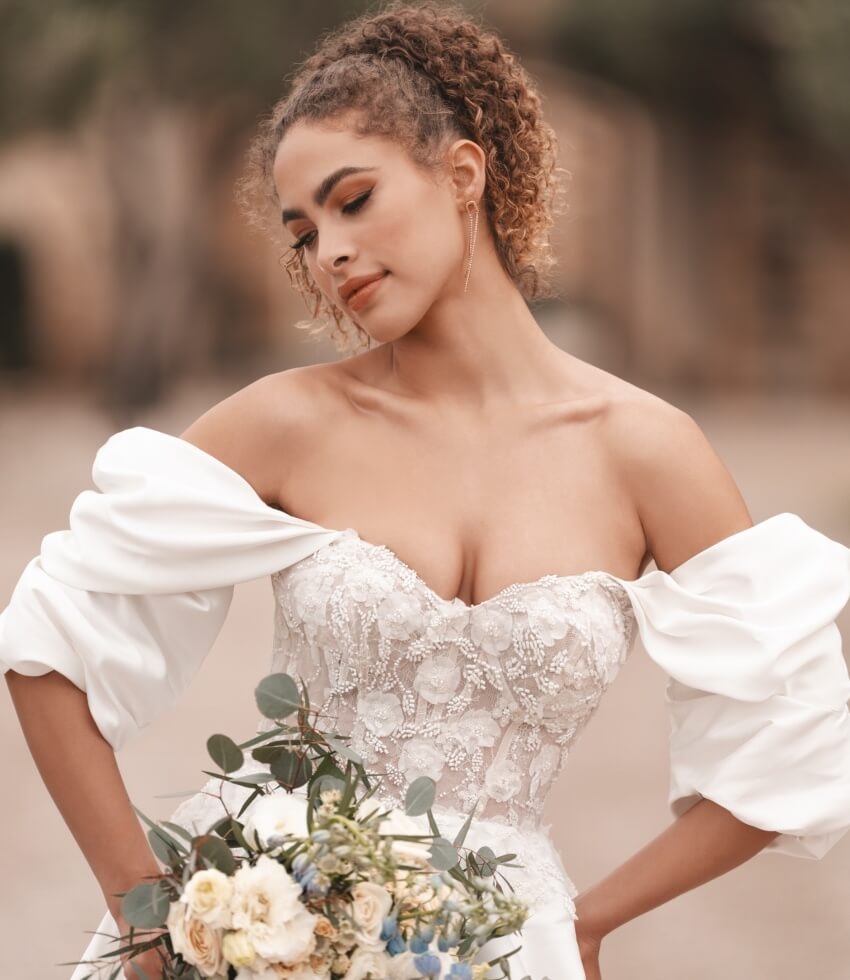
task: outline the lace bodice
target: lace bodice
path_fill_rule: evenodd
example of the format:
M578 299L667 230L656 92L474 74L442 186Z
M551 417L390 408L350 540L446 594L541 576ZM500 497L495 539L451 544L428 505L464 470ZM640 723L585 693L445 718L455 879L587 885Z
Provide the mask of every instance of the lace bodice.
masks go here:
M532 583L515 584L476 606L440 597L388 548L364 541L350 528L336 540L271 577L276 601L273 670L303 676L314 702L327 714L326 722L353 736L351 744L373 771L385 773L382 796L399 804L410 781L425 774L438 781L438 805L467 811L479 800L478 815L529 828L538 826L549 787L565 761L569 748L594 711L631 649L635 620L627 595L612 577L597 571L571 576L548 575Z

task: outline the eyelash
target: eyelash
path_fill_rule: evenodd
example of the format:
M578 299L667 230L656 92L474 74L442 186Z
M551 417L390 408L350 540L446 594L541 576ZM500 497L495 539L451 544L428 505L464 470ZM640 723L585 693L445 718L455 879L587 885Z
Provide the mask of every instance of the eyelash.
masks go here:
M342 211L347 214L355 213L361 209L371 195L372 190L365 192L344 206L343 205ZM309 232L307 235L303 236L290 247L294 250L300 250L306 247L315 240L309 236L315 236L316 232Z

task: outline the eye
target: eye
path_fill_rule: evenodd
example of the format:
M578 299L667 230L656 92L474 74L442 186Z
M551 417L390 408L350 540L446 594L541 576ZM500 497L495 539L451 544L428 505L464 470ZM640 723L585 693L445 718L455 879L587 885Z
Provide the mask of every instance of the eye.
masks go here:
M355 213L360 210L371 196L372 190L370 189L357 197L342 207L342 211L347 214ZM291 247L294 250L300 250L313 244L317 233L315 231L311 231L296 241Z
M372 192L371 189L356 198L344 206L341 210L345 213L353 213L360 210L369 198Z
M315 238L316 232L312 231L298 239L291 247L294 250L300 250L311 244Z

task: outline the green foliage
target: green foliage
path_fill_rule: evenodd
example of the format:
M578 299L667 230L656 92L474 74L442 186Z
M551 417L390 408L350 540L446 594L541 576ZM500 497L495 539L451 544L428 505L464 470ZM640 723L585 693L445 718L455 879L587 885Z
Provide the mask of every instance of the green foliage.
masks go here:
M141 928L157 928L165 925L169 909L170 900L167 886L162 882L139 884L132 889L122 898L121 907L121 912L124 918L130 925Z
M210 756L217 765L226 773L232 772L239 769L243 765L244 759L243 752L228 736L221 734L213 734L207 741L207 749Z
M268 676L262 680L255 690L256 703L261 713L268 718L278 720L285 718L297 710L301 702L301 698L296 683L289 675L282 673L277 673Z
M415 816L425 814L433 806L436 795L436 784L430 777L422 776L413 781L408 788L405 799L405 811L408 815Z

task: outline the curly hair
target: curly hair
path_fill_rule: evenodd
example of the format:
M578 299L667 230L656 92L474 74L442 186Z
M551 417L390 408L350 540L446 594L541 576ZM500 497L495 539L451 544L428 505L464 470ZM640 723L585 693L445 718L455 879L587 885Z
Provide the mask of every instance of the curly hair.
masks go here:
M416 164L434 169L448 138L467 138L477 143L487 155L483 209L501 264L527 300L549 295L548 276L554 263L549 235L561 190L555 132L543 121L540 96L529 76L500 38L453 4L427 2L415 5L396 0L377 12L366 13L323 36L314 52L294 71L289 94L278 102L263 123L249 150L247 172L240 184L240 200L251 221L267 230L281 226L270 218L279 214L272 173L276 150L288 130L298 121L317 122L350 117L353 130L362 135L386 135L405 147ZM367 334L322 295L309 272L301 251L288 253L283 262L293 285L301 292L312 318L296 325L315 334L329 333L340 353L365 343Z

